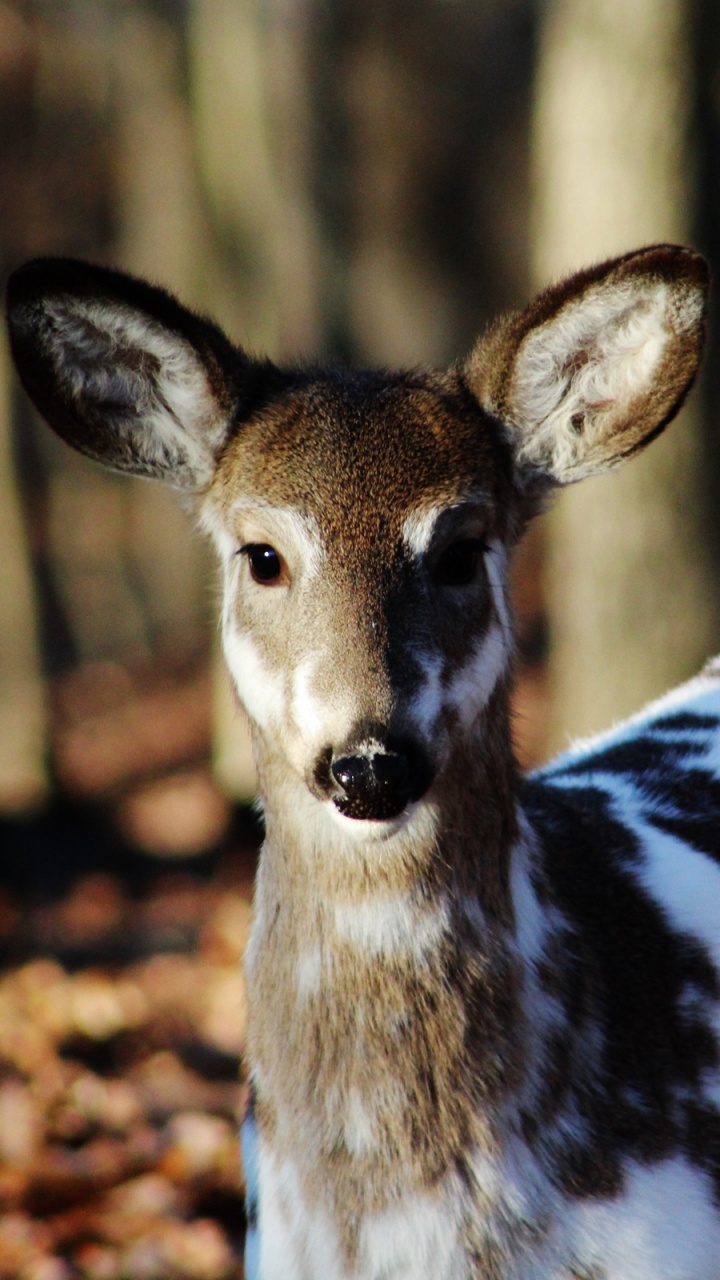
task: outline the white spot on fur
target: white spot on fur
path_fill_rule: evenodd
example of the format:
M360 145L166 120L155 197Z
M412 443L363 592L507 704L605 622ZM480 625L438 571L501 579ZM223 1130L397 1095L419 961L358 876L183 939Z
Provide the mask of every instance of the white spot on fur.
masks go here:
M384 1277L400 1280L464 1280L470 1276L469 1262L461 1241L461 1202L438 1188L434 1194L406 1195L397 1206L368 1217L363 1226L361 1237L361 1263L357 1274L365 1279Z
M376 1150L378 1144L376 1126L374 1117L369 1108L365 1105L358 1089L351 1087L348 1092L346 1103L346 1117L344 1127L344 1141L349 1153L358 1158L366 1157Z
M512 632L506 593L507 552L502 543L495 538L488 546L485 562L496 618L490 625L469 659L453 676L447 684L443 683L444 663L440 654L415 653L414 660L423 670L423 681L409 708L411 718L423 736L430 737L444 709L450 708L459 713L465 726L471 724L486 704L501 676L508 666L512 650Z
M564 1230L575 1251L579 1266L590 1271L595 1265L606 1280L655 1280L659 1277L675 1277L679 1280L712 1280L720 1274L720 1222L714 1202L712 1179L680 1155L659 1164L640 1166L633 1163L627 1168L624 1195L604 1200L577 1200L568 1204L564 1213Z
M200 510L199 521L201 528L211 536L226 567L232 562L241 545L252 542L269 543L290 563L293 576L310 580L316 576L322 564L324 552L316 521L310 514L298 512L295 508L270 504L262 495L242 493L225 510L220 500L211 492Z
M259 1144L259 1249L260 1257L259 1280L298 1280L302 1277L326 1277L333 1280L351 1280L346 1270L342 1265L336 1231L329 1217L315 1204L311 1206L306 1203L294 1163L288 1158L277 1160L261 1140Z
M464 726L470 726L487 704L500 678L507 670L510 661L511 651L507 636L500 622L495 621L490 626L468 661L455 674L444 691L444 704L457 712Z
M508 556L507 549L499 539L494 539L489 542L485 558L485 566L496 614L505 635L509 650L512 645L512 628L507 599L507 588Z
M516 917L515 935L517 947L524 960L536 964L543 958L552 926L548 911L541 907L532 883L533 863L536 857L536 838L524 814L519 812L518 817L520 832L519 838L511 852L510 861L511 895Z
M408 708L410 716L422 735L429 738L442 710L443 702L442 677L443 661L439 655L417 654L414 659L423 671L423 682Z
M311 655L303 660L294 672L291 710L293 720L302 736L311 742L321 741L324 736L328 736L326 730L328 718L327 711L319 700L312 692L312 683L313 677L321 660L321 655Z
M250 635L239 633L230 625L223 628L223 644L226 661L240 698L249 717L265 730L271 727L280 728L286 719L286 700L283 679L267 667Z
M270 542L290 562L294 577L299 576L306 580L311 579L318 573L324 559L324 549L315 518L307 512L301 512L292 506L278 506L270 503L260 495L244 493L230 504L228 519L242 527L243 542Z
M544 1086L544 1060L548 1037L553 1030L565 1026L567 1015L559 997L552 994L538 978L539 968L546 960L553 937L567 932L567 922L555 907L540 904L533 883L533 872L536 855L535 837L524 815L519 813L520 836L512 851L510 865L511 893L515 916L515 945L523 963L523 1006L525 1022L523 1041L529 1066L521 1096L522 1104L532 1111Z
M403 525L402 536L406 546L411 555L418 557L425 555L430 546L433 537L438 516L447 507L438 504L411 513L406 519Z
M406 954L419 959L436 947L449 928L449 915L446 904L442 902L431 908L419 908L407 895L391 896L376 895L358 903L335 903L332 916L337 933L341 939L369 955L381 955Z
M237 564L236 555L238 548L237 538L227 529L217 508L210 502L206 502L200 509L198 521L200 528L211 537L226 573L232 564ZM224 604L227 605L227 587Z
M645 857L637 875L652 898L662 906L673 929L695 936L707 951L716 967L720 968L720 868L714 860L672 835L635 820L632 824L643 844Z
M457 512L460 516L475 517L475 521L482 521L483 515L487 510L488 501L479 491L475 490L462 499L426 506L411 513L404 522L402 530L402 537L407 549L412 556L420 558L426 555L432 544L439 518L451 512ZM459 536L471 536L469 527L467 534Z
M322 973L322 955L319 947L315 947L300 954L297 960L295 969L297 993L299 1002L303 1003L308 999L317 994L320 988Z

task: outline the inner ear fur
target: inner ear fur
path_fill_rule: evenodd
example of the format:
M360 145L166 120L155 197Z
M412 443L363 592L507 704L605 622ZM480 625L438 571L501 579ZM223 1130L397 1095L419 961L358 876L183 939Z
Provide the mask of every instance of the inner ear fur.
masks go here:
M478 343L461 370L466 383L485 409L504 425L513 447L521 481L566 484L617 465L658 435L678 411L697 373L703 346L709 274L704 258L693 250L673 245L656 245L593 266L544 291L524 311L502 318Z
M164 290L118 271L69 259L37 259L12 274L8 287L8 318L12 351L24 388L50 426L73 447L115 469L160 478L181 489L200 490L210 482L218 456L234 423L266 393L274 371L270 363L257 364L235 347L211 321L190 311Z

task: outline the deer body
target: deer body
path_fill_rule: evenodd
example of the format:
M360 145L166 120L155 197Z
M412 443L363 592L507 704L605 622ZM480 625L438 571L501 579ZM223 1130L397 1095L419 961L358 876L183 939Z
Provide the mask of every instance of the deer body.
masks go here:
M550 489L615 465L654 436L674 414L693 378L701 347L706 275L692 252L661 245L581 273L490 331L465 363L444 374L283 370L251 360L167 295L128 277L75 263L39 261L16 273L8 300L13 348L24 385L52 426L91 457L192 490L223 565L223 641L228 664L251 723L267 831L258 874L254 924L246 961L249 1006L247 1052L255 1103L245 1134L251 1202L260 1201L248 1234L248 1275L262 1280L717 1280L720 1274L720 678L713 670L612 735L521 783L512 754L508 710L514 650L506 578L511 547Z

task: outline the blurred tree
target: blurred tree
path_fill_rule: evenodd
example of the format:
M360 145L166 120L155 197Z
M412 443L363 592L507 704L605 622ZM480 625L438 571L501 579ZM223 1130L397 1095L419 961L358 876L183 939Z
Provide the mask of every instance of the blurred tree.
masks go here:
M212 243L204 210L187 89L185 36L181 6L170 16L145 5L120 5L108 32L107 53L113 91L113 171L115 226L111 256L122 268L172 288L188 305L205 306L206 279L212 264ZM152 651L178 667L206 657L208 642L207 558L190 520L173 494L162 486L122 480L122 496L125 524L125 556L132 568L129 576L141 601L146 642Z
M0 752L0 809L13 782L11 763L32 751L39 776L52 740L54 764L67 785L78 790L125 785L137 770L182 764L176 741L167 740L164 759L143 762L143 743L115 752L91 722L93 715L166 679L188 680L188 701L196 702L197 671L208 656L208 601L204 555L184 513L165 491L102 472L62 446L38 422L21 396L13 409L22 495L32 533L31 548L24 543L5 423L2 512L6 549L0 608L0 714L4 730ZM0 0L0 157L3 167L0 255L5 270L38 253L74 254L112 262L168 284L198 306L204 301L208 236L188 105L184 4L131 0L113 7L88 0L23 0L23 4ZM36 657L31 598L22 583L30 549L40 610L44 675L56 677L49 725L18 666L18 656L28 671ZM202 732L196 711L186 749L195 761ZM96 785L79 775L89 762L94 778L99 761L104 781ZM81 751L73 725L87 722ZM95 677L73 682L77 667ZM25 690L26 712L18 714L20 691ZM36 660L35 683L41 687L41 670Z
M0 811L21 812L38 804L45 798L47 787L45 764L47 749L47 728L44 683L40 664L36 630L34 590L22 516L15 483L15 462L11 446L11 400L8 361L3 344L0 348L0 542L3 552L0 562Z
M535 201L534 270L538 285L583 264L654 241L692 241L695 224L696 173L693 131L694 106L691 6L680 0L552 0L544 9L534 128ZM671 430L617 476L591 481L562 495L549 521L549 604L552 639L550 659L554 710L553 745L562 745L566 731L574 735L595 731L696 670L719 641L720 599L711 561L700 400L697 393Z
M315 184L317 209L332 250L323 289L330 345L339 355L377 364L445 364L470 347L479 331L498 311L524 299L527 287L528 142L534 22L533 4L522 0L348 0L337 6L318 5L314 28L312 73L317 169Z
M278 358L316 352L322 342L316 285L318 249L313 213L307 64L308 16L304 5L261 4L256 0L217 0L211 5L198 0L190 8L189 45L190 90L197 152L209 227L204 254L203 304L246 349ZM214 759L216 775L226 793L242 801L254 792L255 781L246 723L230 689L217 645L214 676Z

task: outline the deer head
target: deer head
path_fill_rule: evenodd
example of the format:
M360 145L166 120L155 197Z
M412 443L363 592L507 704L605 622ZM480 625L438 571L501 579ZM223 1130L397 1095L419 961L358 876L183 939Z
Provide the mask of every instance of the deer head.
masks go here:
M655 246L595 267L543 292L525 311L504 318L480 339L470 357L447 372L407 373L295 370L252 359L232 344L213 323L186 310L166 292L114 271L65 260L38 260L18 270L11 279L8 300L12 348L24 388L52 428L74 447L114 469L157 478L197 497L200 519L218 547L224 573L223 636L228 665L252 726L264 787L292 778L295 795L364 834L401 822L450 772L468 771L469 754L483 750L477 726L502 722L513 648L506 582L507 555L525 523L552 488L613 467L657 435L676 413L696 373L702 345L707 270L699 254L673 246Z

